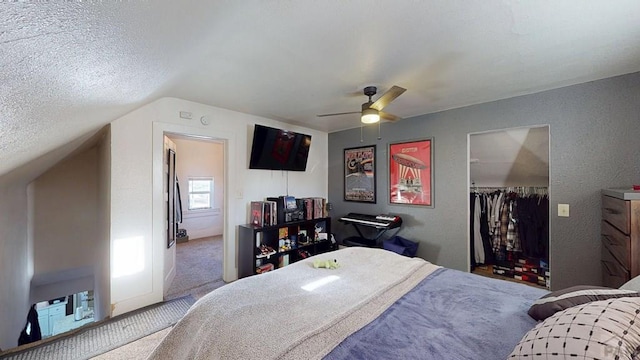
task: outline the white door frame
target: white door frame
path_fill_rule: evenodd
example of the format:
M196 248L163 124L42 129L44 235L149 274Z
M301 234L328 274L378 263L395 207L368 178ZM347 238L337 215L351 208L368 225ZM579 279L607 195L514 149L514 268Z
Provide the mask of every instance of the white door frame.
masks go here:
M473 132L467 134L467 186L466 191L469 191L473 185L471 179L470 165L471 163L471 136L475 135L521 129L542 128L548 128L549 144L549 176L547 188L549 199L551 195L551 128L550 124L540 124L538 125L519 126L497 129ZM466 204L467 212L467 219L466 223L467 227L467 239L466 243L467 253L467 267L466 271L470 273L471 263L471 256L470 252L471 234L470 236L471 229L470 218L471 214L470 203L470 197L467 196ZM552 269L551 258L551 248L550 244L551 240L551 202L549 202L548 222L549 226L548 230L549 234L549 269L551 274Z
M229 166L230 162L235 156L235 134L214 128L200 128L168 123L154 122L152 143L153 151L152 175L153 181L153 200L152 223L153 245L153 272L154 284L158 284L161 289L156 289L163 295L165 290L163 284L164 276L164 260L166 251L175 251L175 245L168 249L165 239L165 224L163 184L163 160L164 134L172 134L214 140L222 142L224 147L223 165L225 182L224 186L223 231L223 280L228 283L237 279L237 272L235 238L235 232L231 225L230 216L233 212L228 184L235 183L234 173Z

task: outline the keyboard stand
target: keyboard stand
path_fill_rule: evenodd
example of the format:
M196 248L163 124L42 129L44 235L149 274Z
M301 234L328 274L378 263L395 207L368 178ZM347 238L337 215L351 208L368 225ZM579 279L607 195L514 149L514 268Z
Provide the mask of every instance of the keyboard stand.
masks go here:
M343 245L348 246L353 246L376 247L381 247L381 244L379 242L380 237L389 229L387 228L381 228L375 227L376 233L373 238L368 238L364 236L357 223L351 222L357 232L359 236L355 236L343 239ZM400 227L397 227L396 234L400 229Z

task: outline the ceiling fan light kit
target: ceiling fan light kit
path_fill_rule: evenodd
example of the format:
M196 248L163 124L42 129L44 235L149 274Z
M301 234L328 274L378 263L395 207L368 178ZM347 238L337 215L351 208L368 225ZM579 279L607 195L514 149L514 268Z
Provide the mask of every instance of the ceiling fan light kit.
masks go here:
M403 93L406 89L394 85L373 103L372 98L377 92L377 87L373 86L368 86L363 89L364 96L368 96L369 100L362 104L361 111L359 112L347 112L316 115L319 117L342 115L360 113L361 115L361 123L366 124L374 124L380 122L381 118L390 121L395 121L400 120L400 117L384 112L381 110Z
M371 124L376 123L380 121L380 118L378 110L370 108L367 108L362 110L361 121L362 123L367 124Z

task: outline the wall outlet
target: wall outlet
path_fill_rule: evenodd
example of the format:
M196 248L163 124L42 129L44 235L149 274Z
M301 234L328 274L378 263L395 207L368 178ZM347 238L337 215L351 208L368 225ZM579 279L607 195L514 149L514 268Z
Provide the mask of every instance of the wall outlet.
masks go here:
M558 204L558 216L561 217L569 217L569 204Z

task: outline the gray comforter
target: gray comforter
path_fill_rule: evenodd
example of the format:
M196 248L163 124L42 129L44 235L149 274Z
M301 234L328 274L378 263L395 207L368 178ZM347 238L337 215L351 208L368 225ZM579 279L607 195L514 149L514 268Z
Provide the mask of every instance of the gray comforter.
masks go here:
M176 325L148 359L196 360L225 359L445 359L505 359L519 340L535 323L527 314L528 306L546 291L526 286L441 268L418 258L407 258L382 249L346 248L306 259L272 272L243 279L218 289L200 299ZM335 270L315 269L313 263L314 259L337 259L341 267Z
M505 359L525 333L536 325L536 321L527 315L527 310L536 299L547 293L547 291L529 286L479 276L455 270L441 268L435 271L375 320L349 337L334 349L325 359L481 359L494 360Z
M372 321L439 267L418 258L407 258L386 250L362 248L348 248L308 258L274 271L240 280L211 292L196 302L150 355L149 359L195 360L228 359L293 359L320 359L347 337ZM313 267L313 261L317 259L336 259L341 266L333 270Z

